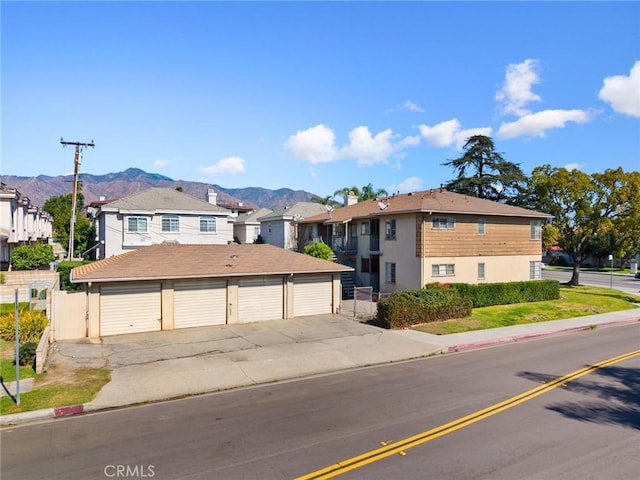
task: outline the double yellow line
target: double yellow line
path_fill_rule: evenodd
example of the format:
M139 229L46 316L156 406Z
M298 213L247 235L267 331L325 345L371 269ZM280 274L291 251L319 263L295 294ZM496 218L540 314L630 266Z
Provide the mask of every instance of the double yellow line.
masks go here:
M347 472L397 454L403 455L407 449L415 447L465 427L532 399L599 369L640 355L640 349L615 357L611 358L575 371L553 380L545 384L527 391L474 413L429 430L342 461L324 468L296 478L296 480L314 480L329 479Z

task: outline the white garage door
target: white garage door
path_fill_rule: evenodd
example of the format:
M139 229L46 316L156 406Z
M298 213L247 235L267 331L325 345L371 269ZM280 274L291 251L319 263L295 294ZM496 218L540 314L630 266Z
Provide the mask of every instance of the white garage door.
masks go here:
M319 314L328 314L332 313L332 280L331 276L307 276L303 277L294 277L294 316L312 315Z
M252 322L264 320L283 319L283 282L282 278L271 278L265 277L257 279L248 279L240 280L239 285L239 309L238 314L239 318L239 322Z
M174 328L182 328L226 324L227 295L226 281L201 280L203 281L183 281L175 283L174 292Z
M159 283L145 284L125 284L117 286L101 286L100 291L100 335L112 335L130 333L157 331L161 330L161 287Z

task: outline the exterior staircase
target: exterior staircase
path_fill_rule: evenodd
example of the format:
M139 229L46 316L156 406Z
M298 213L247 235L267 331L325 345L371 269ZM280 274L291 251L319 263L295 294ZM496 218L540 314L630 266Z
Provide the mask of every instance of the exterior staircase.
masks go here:
M356 283L355 276L355 272L341 272L342 298L345 299L352 299L354 298ZM333 262L343 264L338 259L338 257L334 254L333 258Z

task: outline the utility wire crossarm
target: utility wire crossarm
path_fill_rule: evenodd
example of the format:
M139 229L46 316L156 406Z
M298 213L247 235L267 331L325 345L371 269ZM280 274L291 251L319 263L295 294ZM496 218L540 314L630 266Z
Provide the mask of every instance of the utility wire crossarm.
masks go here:
M70 227L69 242L67 256L67 260L73 260L74 239L76 214L78 178L78 173L82 150L86 147L95 147L93 140L87 143L83 142L72 142L64 141L62 137L59 142L65 147L71 145L75 146L74 167L72 194L72 201L71 214Z

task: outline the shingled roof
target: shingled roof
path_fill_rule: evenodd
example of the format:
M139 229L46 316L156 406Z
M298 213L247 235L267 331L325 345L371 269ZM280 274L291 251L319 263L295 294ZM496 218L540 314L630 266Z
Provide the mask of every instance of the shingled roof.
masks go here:
M331 211L302 219L299 223L346 223L353 219L404 213L423 212L437 214L470 214L488 216L500 216L542 218L552 218L548 214L510 205L451 192L444 189L434 189L425 191L382 197L359 202L355 204L335 209Z
M115 281L148 280L272 275L283 275L309 273L335 273L354 270L350 267L265 244L195 245L173 244L156 244L75 268L71 273L71 283Z
M228 209L223 208L174 189L168 188L153 187L108 203L102 206L102 211L115 211L119 210L138 211L188 211L205 212L230 213Z

